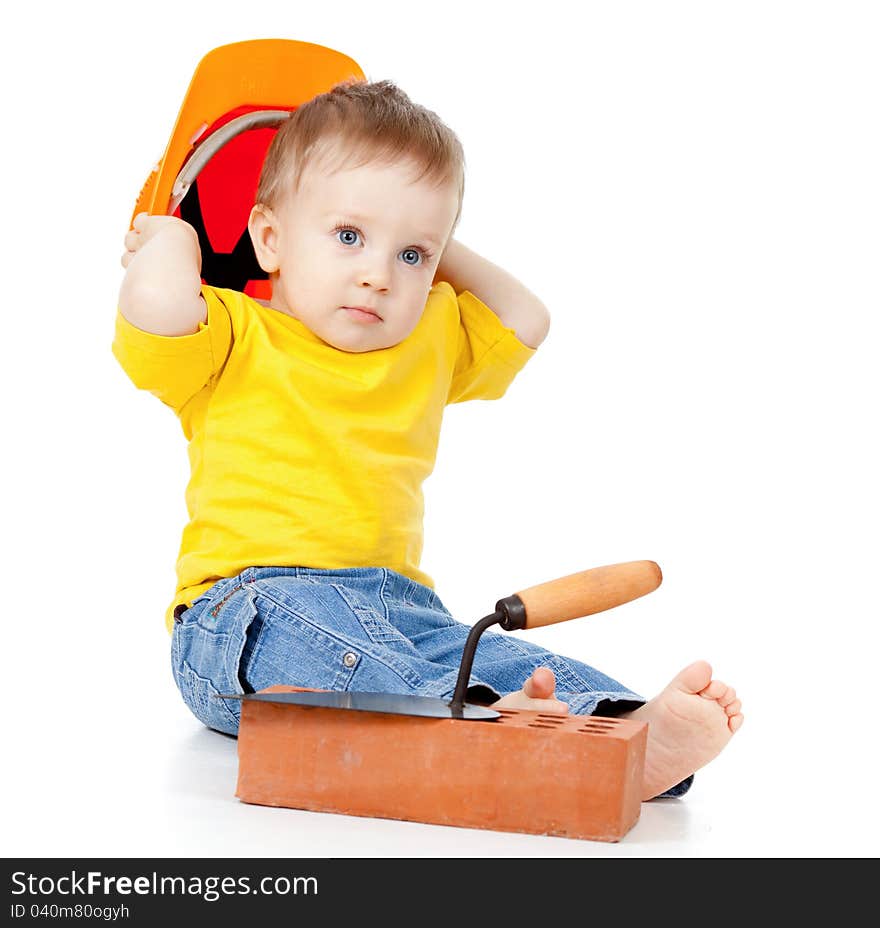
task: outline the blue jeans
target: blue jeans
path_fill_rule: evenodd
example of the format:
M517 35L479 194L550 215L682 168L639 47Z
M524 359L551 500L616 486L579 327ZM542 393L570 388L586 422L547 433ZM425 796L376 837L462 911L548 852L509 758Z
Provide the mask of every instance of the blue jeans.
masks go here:
M278 683L337 691L363 691L451 698L456 683L462 651L471 626L455 621L433 590L394 571L378 567L325 570L300 567L249 567L235 577L219 580L189 608L178 607L172 634L172 667L175 681L187 706L207 727L237 736L240 717L240 701L215 698L217 694L250 693ZM535 667L547 666L556 674L557 698L568 704L571 714L615 716L639 707L645 700L600 672L576 660L554 654L517 634L489 630L481 634L475 656L466 700L488 703L521 688ZM691 776L663 796L680 796L690 787Z

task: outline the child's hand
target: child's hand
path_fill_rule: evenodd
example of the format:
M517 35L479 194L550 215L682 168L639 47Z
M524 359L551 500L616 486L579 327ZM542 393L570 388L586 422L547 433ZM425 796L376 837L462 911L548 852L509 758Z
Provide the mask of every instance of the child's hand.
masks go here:
M195 229L188 223L176 217L160 215L150 215L143 211L135 216L131 230L125 235L124 244L126 250L121 259L122 266L127 269L136 253L141 249L152 239L159 235L164 237L179 235L194 236L198 248L198 235Z

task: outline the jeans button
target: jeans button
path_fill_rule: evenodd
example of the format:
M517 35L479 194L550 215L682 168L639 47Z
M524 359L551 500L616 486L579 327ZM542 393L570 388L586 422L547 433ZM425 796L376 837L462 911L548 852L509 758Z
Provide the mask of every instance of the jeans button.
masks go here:
M346 652L343 657L343 662L346 667L352 667L357 661L357 655L353 652Z

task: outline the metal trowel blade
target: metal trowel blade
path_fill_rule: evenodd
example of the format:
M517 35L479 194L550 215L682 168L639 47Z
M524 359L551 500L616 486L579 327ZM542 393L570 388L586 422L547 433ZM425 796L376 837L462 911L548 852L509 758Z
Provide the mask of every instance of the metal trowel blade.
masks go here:
M446 719L491 720L501 717L499 712L484 707L465 704L462 708L450 706L451 700L439 698L367 692L259 692L246 694L218 694L217 698L247 700L256 700L282 704L294 704L303 706L324 707L370 712Z

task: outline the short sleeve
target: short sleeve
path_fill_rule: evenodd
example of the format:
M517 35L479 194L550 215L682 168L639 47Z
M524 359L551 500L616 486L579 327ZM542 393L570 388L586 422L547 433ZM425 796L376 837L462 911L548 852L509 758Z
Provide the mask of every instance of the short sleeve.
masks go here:
M470 291L465 290L457 296L460 319L456 362L446 404L476 399L497 399L503 396L511 382L536 351L519 340L514 329L505 327L498 316Z
M217 375L225 363L232 342L232 324L227 308L213 288L204 284L201 291L207 303L207 321L199 324L199 330L191 335L177 336L163 336L141 330L129 322L117 308L114 340L112 346L113 354L136 387L149 391L177 412L196 394Z

